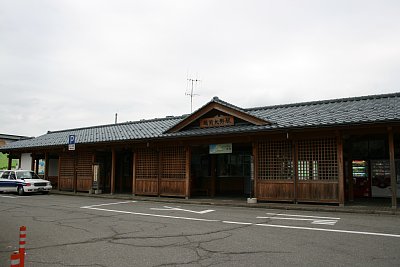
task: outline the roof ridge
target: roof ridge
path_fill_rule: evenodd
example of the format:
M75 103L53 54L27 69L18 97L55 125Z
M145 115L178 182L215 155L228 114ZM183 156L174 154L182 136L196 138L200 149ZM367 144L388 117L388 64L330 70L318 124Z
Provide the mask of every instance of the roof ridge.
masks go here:
M117 126L132 124L135 124L147 122L159 121L175 119L184 118L188 115L185 114L184 115L174 116L168 116L163 118L143 119L136 121L128 121L120 123L114 124L116 123L110 124L96 125L92 126L75 128L66 129L53 131L48 131L47 134L56 133L60 133L65 132L82 130L89 129L95 129L104 127Z
M373 99L383 98L394 97L400 97L400 92L397 92L393 93L369 95L355 97L335 98L336 99L320 100L310 101L294 103L282 104L267 106L261 106L259 107L247 108L244 110L249 111L264 109L278 108L285 107L303 106L319 104L330 103L334 103L351 101L355 101Z

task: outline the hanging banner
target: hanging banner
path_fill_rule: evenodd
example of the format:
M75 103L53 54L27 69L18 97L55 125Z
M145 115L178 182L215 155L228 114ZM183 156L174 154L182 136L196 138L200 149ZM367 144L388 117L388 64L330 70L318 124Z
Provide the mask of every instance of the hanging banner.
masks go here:
M209 147L209 153L212 154L221 154L232 153L232 143L227 143L229 144L210 144Z

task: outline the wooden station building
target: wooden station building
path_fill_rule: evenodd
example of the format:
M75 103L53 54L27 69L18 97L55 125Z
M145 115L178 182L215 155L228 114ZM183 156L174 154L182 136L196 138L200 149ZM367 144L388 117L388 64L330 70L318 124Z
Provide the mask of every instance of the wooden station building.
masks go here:
M335 203L340 205L358 198L384 197L391 198L393 208L397 208L397 191L400 184L400 93L251 108L240 108L215 97L192 114L176 117L170 117L50 132L36 138L14 142L1 147L0 151L8 153L10 158L31 157L31 169L35 170L39 161L45 161L45 176L59 190L96 192L105 194L124 193L148 196L169 196L189 198L195 196L250 196L262 201L273 201Z

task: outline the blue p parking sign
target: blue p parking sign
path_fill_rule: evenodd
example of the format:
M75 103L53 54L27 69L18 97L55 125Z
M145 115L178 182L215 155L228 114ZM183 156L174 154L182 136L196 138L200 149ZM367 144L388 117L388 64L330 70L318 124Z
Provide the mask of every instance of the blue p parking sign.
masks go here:
M68 150L75 150L75 146L76 136L74 135L69 135L68 146Z

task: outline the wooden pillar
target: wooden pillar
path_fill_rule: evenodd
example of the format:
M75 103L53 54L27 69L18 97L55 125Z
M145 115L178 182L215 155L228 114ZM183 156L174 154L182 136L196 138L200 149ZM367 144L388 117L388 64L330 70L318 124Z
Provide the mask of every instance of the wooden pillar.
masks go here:
M73 182L73 190L75 194L77 191L77 179L78 175L77 170L77 155L76 151L74 151L73 158L74 158L73 161L74 162L73 167L74 165L73 169L74 171Z
M190 196L190 190L191 184L190 180L191 168L191 150L190 146L186 146L185 153L186 153L186 157L185 174L185 197L187 200Z
M158 152L158 165L157 188L157 195L160 196L162 192L161 188L162 172L163 172L162 170L163 156L161 150L163 148L160 148Z
M297 140L294 140L293 143L293 149L292 151L293 155L292 154L293 159L294 177L293 176L294 196L294 202L297 203L298 195L298 183L299 177L298 172L298 144Z
M133 174L132 181L132 194L135 195L136 181L136 170L137 158L137 154L134 150L133 154L132 171L133 169L132 174Z
M49 153L47 152L45 152L45 166L44 179L47 180L48 180L49 174L48 176L49 168Z
M210 193L211 197L214 197L216 193L216 155L211 155L211 191Z
M8 170L11 170L12 166L12 157L10 153L8 156Z
M337 152L338 172L338 196L339 204L340 206L344 206L344 198L345 200L344 193L344 170L343 151L343 142L342 137L339 132L336 133L337 137Z
M395 209L397 208L397 183L396 178L395 159L394 142L393 131L391 127L389 127L388 130L388 139L389 147L390 167L391 184L392 192L392 208Z
M109 193L114 194L115 192L115 183L116 167L116 151L114 147L112 150L112 154L111 171L111 192Z
M31 156L31 170L34 171L35 163L35 157L36 157L34 153L32 153Z
M252 176L251 179L252 182L250 186L253 186L253 189L251 189L251 193L250 198L257 198L258 196L257 186L258 176L258 165L259 167L258 160L258 143L254 142L252 144L252 155L253 153L252 168L253 168L251 171Z
M61 157L59 154L58 165L58 176L57 181L58 179L57 183L57 187L59 191L61 190L60 187L60 180L61 164Z

